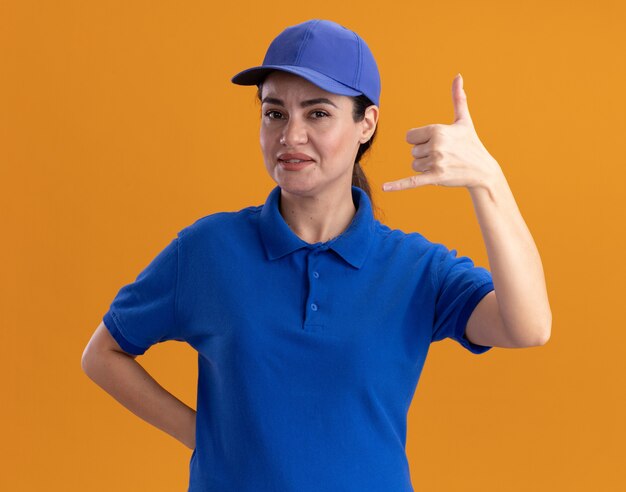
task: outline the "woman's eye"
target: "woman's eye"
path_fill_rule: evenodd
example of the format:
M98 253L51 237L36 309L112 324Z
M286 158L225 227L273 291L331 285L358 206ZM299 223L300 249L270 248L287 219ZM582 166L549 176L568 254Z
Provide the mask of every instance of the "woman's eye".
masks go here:
M272 119L282 119L283 117L282 113L278 111L274 110L269 110L264 113L267 118ZM316 110L318 111L314 111L310 114L316 119L319 119L324 118L329 116L329 114L324 111L320 110Z
M271 119L279 119L281 115L281 113L277 111L273 110L270 110L265 113L265 116L269 117ZM277 117L273 117L272 115L278 115Z

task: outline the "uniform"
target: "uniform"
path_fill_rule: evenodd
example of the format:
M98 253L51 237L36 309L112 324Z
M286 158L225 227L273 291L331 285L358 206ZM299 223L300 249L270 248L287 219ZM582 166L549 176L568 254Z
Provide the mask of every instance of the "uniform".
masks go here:
M490 272L419 234L393 230L374 219L370 199L362 189L352 185L352 195L357 211L348 229L328 242L307 243L295 235L279 213L280 187L276 185L262 205L208 215L181 230L132 283L121 288L102 319L112 335L128 353L143 354L151 345L169 340L185 341L198 351L196 447L190 458L189 492L347 492L413 492L405 450L407 413L431 342L451 338L476 355L492 348L471 343L465 335L466 322L477 303L494 288Z

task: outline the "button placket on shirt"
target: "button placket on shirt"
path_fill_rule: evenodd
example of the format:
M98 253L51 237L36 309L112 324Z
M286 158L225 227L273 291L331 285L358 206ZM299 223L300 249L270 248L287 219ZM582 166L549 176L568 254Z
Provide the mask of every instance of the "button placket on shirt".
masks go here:
M315 329L321 327L320 314L320 310L324 308L319 303L318 294L321 286L319 282L320 275L319 270L319 255L326 251L327 247L318 247L311 250L307 256L307 271L309 288L306 305L304 320L305 330L310 331L315 331Z

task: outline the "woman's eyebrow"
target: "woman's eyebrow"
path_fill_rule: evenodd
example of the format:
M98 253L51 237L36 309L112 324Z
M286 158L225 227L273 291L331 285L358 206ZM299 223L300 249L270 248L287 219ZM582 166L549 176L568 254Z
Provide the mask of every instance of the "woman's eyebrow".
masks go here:
M306 107L318 104L328 104L338 108L332 101L326 98L314 98L316 99L305 100L300 103L300 107ZM262 99L262 104L264 103L273 104L284 107L284 102L279 99L271 97L266 97Z

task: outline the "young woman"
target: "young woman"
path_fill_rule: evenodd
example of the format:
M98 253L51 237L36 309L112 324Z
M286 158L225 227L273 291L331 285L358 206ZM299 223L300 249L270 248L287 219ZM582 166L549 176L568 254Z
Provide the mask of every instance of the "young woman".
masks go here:
M391 229L374 218L369 184L358 162L374 138L379 116L380 78L372 52L357 34L333 22L315 19L285 29L270 45L262 65L236 74L233 83L258 86L262 122L259 136L266 168L276 185L262 205L208 215L185 227L133 282L120 289L83 355L83 368L92 379L133 412L191 448L189 491L298 491L413 491L405 451L406 417L431 342L451 337L472 353L481 354L493 347L524 347L544 344L550 336L551 316L539 254L498 165L481 143L474 130L459 76L452 83L456 117L454 125L433 125L409 130L406 140L412 145L413 169L422 173L388 184L393 191L427 184L466 187L471 194L488 253L492 272L417 233ZM186 341L198 351L198 396L196 412L164 389L134 360L152 345L168 340Z

